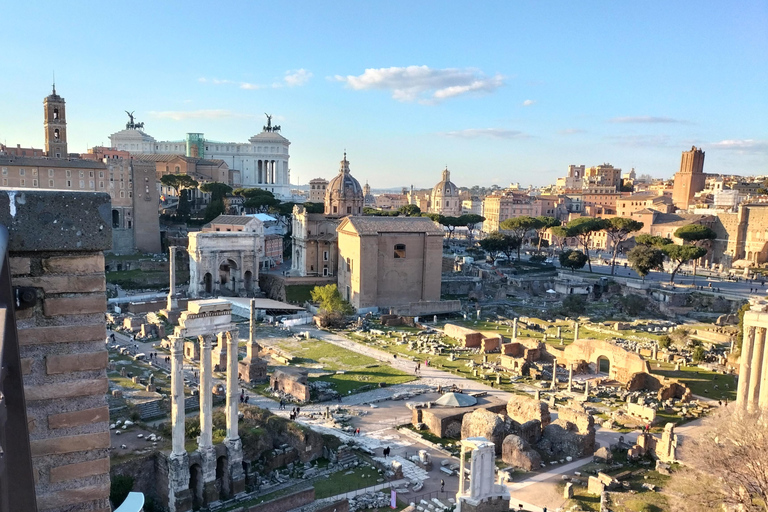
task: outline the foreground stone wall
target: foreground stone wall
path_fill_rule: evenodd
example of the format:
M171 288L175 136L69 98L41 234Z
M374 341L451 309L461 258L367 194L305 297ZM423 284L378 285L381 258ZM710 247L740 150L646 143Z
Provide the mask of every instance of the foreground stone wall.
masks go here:
M108 357L105 347L105 323L106 301L103 251L111 247L111 206L108 194L52 191L8 191L0 194L0 222L8 227L10 235L9 247L12 285L29 288L31 300L16 311L38 507L40 511L90 511L109 512L110 468L109 454L110 438L108 427L109 413L105 397L108 387L106 372Z

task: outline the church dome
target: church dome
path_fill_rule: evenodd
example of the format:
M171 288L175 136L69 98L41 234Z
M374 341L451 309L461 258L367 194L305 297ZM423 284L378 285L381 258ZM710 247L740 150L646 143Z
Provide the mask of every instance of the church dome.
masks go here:
M450 181L450 171L446 168L442 173L442 180L434 186L430 199L430 211L444 215L452 216L456 216L460 215L461 207L460 193L458 188L454 183Z
M344 158L341 162L339 172L329 183L326 190L325 201L325 214L332 216L343 216L353 214L358 215L362 214L362 208L364 200L364 195L363 190L359 182L350 174L349 163L346 158L346 152Z

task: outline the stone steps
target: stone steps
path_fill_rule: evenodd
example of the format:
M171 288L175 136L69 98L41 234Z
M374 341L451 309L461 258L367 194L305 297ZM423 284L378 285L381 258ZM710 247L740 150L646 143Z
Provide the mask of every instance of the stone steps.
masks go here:
M193 396L185 398L185 402L184 407L186 412L192 411L200 409L199 396Z
M161 398L156 400L148 401L136 404L136 408L139 413L141 420L145 421L166 416L167 412L163 406L163 402Z

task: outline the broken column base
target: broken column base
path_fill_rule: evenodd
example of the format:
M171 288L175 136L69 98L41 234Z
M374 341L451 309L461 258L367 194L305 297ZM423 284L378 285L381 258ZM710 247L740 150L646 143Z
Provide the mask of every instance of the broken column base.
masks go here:
M193 499L191 491L189 487L190 474L189 467L189 457L186 452L182 454L171 454L168 458L168 482L169 486L168 499L169 510L172 512L185 512L192 509L193 503Z
M242 443L239 437L233 440L229 439L224 440L227 448L230 479L230 490L233 496L241 493L245 491L245 474L242 461L243 460Z
M510 508L510 498L509 494L493 496L480 500L475 500L465 497L460 497L457 501L456 512L507 512Z
M244 359L238 363L238 372L239 378L247 382L260 382L268 380L267 371L267 363L261 359L250 360L252 359Z

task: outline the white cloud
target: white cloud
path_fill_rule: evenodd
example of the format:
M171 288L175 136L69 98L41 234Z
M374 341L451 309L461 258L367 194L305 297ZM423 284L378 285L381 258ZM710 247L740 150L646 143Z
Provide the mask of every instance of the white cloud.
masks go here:
M568 129L559 130L557 134L566 135L572 135L577 134L586 133L586 130L582 129L574 128L570 128Z
M488 128L484 129L468 129L446 132L442 134L448 137L463 138L479 138L483 137L487 138L508 139L527 138L529 136L523 132L515 130L511 130L496 128Z
M609 140L620 145L632 147L668 147L670 144L670 136L665 134L661 135L619 135L605 137Z
M286 86L289 87L301 86L304 85L312 78L313 74L303 68L293 71L287 71L285 74L284 81Z
M433 69L426 66L409 66L407 67L373 68L365 70L363 74L356 76L351 75L345 76L335 75L334 80L346 83L353 90L379 89L391 91L393 99L404 102L419 101L423 103L433 103L437 101L455 97L473 92L492 92L503 85L503 77L499 74L488 78L481 72L472 68L460 69L453 68L439 69Z
M252 83L244 82L243 82L238 86L242 89L249 90L257 90L263 88L261 85Z
M250 118L255 117L250 114L246 114L220 109L213 109L209 110L179 111L150 111L149 115L154 118L159 119L169 119L177 121L191 119L217 119L240 118Z
M525 107L533 105L536 103L536 100L527 99L521 104Z
M675 123L686 123L687 121L675 119L674 118L659 116L630 116L628 117L618 117L610 119L609 122L614 123L635 123L652 124Z
M763 140L743 139L741 140L724 140L710 144L710 146L714 148L726 150L734 150L742 152L768 152L768 141Z

